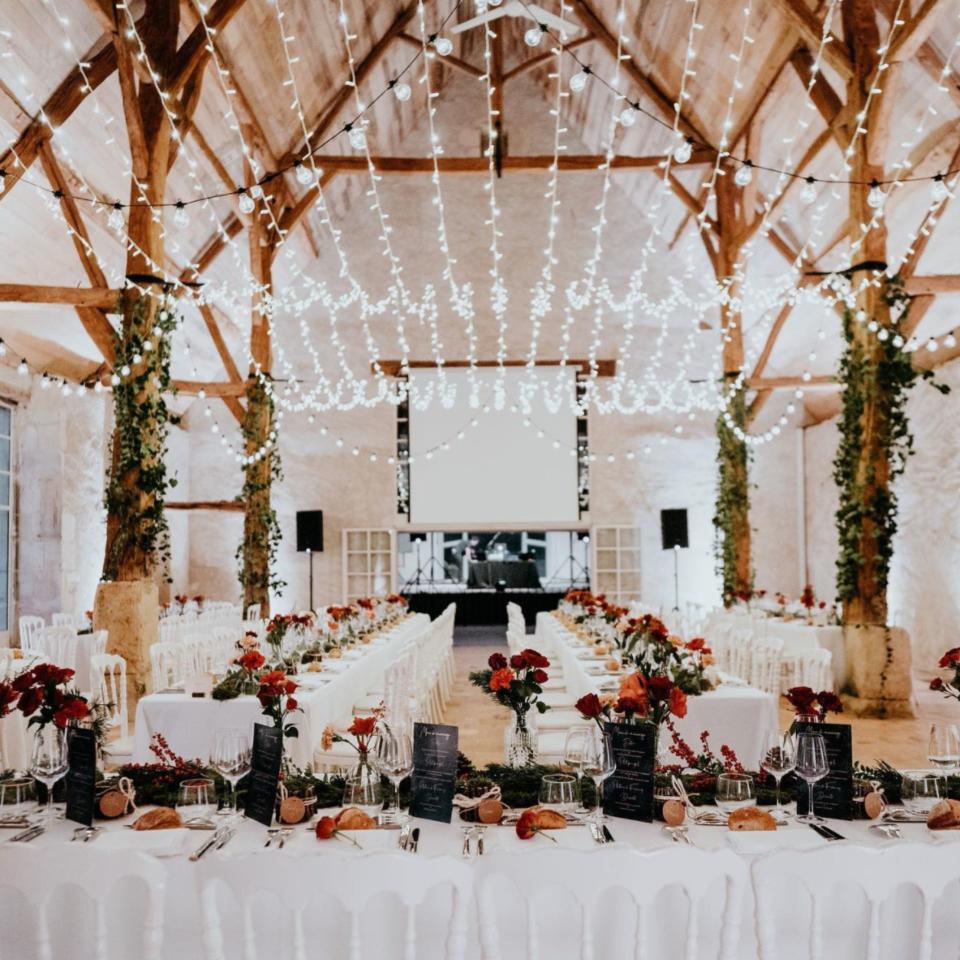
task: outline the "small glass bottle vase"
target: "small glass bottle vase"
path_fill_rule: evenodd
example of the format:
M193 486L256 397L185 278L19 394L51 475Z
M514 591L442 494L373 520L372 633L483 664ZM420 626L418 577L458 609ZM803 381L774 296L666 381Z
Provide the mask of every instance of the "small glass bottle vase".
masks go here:
M504 738L504 746L505 764L510 767L518 768L532 765L536 763L538 741L536 715L533 710L525 714L514 713L512 721L505 729Z

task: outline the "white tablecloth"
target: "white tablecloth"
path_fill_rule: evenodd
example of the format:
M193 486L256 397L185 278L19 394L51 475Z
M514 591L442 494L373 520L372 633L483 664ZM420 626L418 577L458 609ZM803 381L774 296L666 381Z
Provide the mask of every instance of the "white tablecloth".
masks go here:
M295 695L301 710L290 717L299 729L299 738L286 740L286 749L293 762L301 766L312 761L314 750L326 725L338 723L350 716L354 704L382 683L384 672L397 657L406 643L419 637L429 628L430 620L426 614L413 614L385 635L338 660L325 660L322 674L307 674L299 678L303 684ZM206 761L210 755L216 730L229 728L248 729L262 718L262 709L255 697L245 696L226 701L214 701L209 697L195 698L182 693L156 693L139 700L136 713L133 762L143 763L155 760L150 751L151 738L157 733L162 734L173 751L188 759L199 758ZM323 685L314 687L306 685L322 681Z
M490 827L486 835L486 851L521 858L535 851L569 848L594 851L598 898L594 957L634 957L634 909L616 889L606 884L602 864L608 849L595 846L584 827L555 832L557 847L542 837L520 842L512 827ZM206 835L179 830L169 841L184 852L161 860L167 875L163 952L165 960L204 960L197 866L184 856L202 842ZM264 827L244 820L235 839L221 851L208 854L205 862L230 861L245 855L267 858L309 858L319 870L335 871L346 857L382 858L395 848L396 832L361 835L362 852L338 840L319 842L307 828L296 828L284 850L263 850ZM71 890L59 890L50 907L53 958L92 959L95 930L92 907L84 888L88 879L81 874ZM579 910L554 882L564 878L545 873L536 911L542 958L576 960L580 957ZM838 887L825 913L824 959L864 957L865 901L855 887ZM4 869L4 853L17 847L0 838L0 929L4 960L34 960L35 912L2 887L12 872ZM916 955L921 907L914 891L902 886L882 924L882 960L912 960ZM778 936L778 960L808 959L809 900L793 886L780 892L772 917ZM361 920L365 942L376 944L363 958L402 960L404 913L395 900L380 898ZM347 912L330 899L318 903L306 920L307 955L340 960L348 955L344 943ZM112 889L107 916L111 959L137 956L129 939L126 953L118 940L135 935L143 908L139 885L119 882ZM495 891L495 908L504 960L527 960L524 904L505 878ZM262 956L292 960L289 916L282 911L282 889L258 899L255 920ZM651 919L666 941L641 955L673 959L685 956L683 944L688 931L685 906L676 890L663 890ZM417 911L417 956L431 960L443 958L450 894L438 886ZM933 959L955 960L960 934L960 911L955 910L955 883L938 902L933 919ZM610 819L615 848L684 850L671 844L660 825ZM463 838L457 822L449 825L417 820L422 832L417 857L459 856ZM73 825L59 821L52 830L23 849L42 858L52 880L58 876L56 852L68 846ZM137 834L114 822L84 850L146 850L158 835ZM753 895L748 885L743 903L738 960L757 960ZM701 913L699 958L717 958L718 909ZM877 846L883 842L862 823L831 822L849 841L834 847ZM785 848L826 843L803 826L795 824L767 837ZM692 826L689 833L694 846L709 850L731 846L726 829ZM226 957L239 957L243 925L236 913L226 916ZM480 953L475 907L471 903L466 957L478 960ZM904 841L931 842L923 825L903 825ZM469 861L476 876L488 868L491 856ZM840 877L823 877L825 886Z
M698 750L700 733L705 730L711 734L710 743L714 752L719 755L720 747L726 745L733 749L741 763L749 769L758 769L767 734L777 727L777 705L774 697L755 688L724 683L716 689L696 697L687 697L687 717L673 720L678 732L691 747ZM543 620L538 617L537 626L545 646L562 665L567 689L574 701L589 692L599 693L601 683L607 678L589 673L587 668L597 663L578 658L577 653L584 651L584 647L573 642L575 637L550 613ZM662 742L661 751L666 750L667 744Z
M777 617L758 617L754 619L725 611L716 611L709 619L705 633L709 642L710 629L721 624L752 630L758 638L783 640L783 652L786 657L807 650L821 648L829 650L832 656L832 667L835 689L841 690L847 682L847 671L842 627L835 625L808 625L803 619L787 620Z
M29 719L25 717L19 711L15 711L6 717L0 720L0 770L9 769L24 771L30 766L30 750L27 724Z

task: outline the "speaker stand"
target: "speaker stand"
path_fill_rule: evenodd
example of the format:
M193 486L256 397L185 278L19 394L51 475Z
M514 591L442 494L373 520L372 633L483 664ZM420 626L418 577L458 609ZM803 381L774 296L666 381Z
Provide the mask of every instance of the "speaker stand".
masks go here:
M674 560L674 575L675 597L675 602L673 608L673 612L680 613L679 602L679 547L675 546L673 550Z
M314 610L314 577L313 558L314 554L313 550L308 550L309 562L309 608L311 612Z

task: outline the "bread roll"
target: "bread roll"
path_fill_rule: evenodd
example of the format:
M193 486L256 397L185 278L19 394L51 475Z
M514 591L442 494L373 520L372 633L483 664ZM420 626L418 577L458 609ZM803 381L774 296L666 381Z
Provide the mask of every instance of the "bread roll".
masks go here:
M960 801L952 799L945 799L938 802L928 814L927 825L929 829L934 830L955 829L960 828Z
M173 808L165 807L157 807L141 815L133 824L133 829L139 831L169 829L179 828L184 826L180 816Z
M777 825L774 817L768 812L755 807L737 809L728 816L728 828L733 831L776 831Z
M489 798L480 802L476 809L477 818L481 823L490 824L499 823L503 815L504 807L501 801Z
M619 672L620 668L620 664L618 660L611 658L606 661L605 665L605 669L609 672L614 673Z
M339 829L346 830L360 830L375 829L377 826L377 821L358 808L346 808L341 812L337 818L337 824Z
M323 668L321 662L317 661L311 661L306 667L306 672L313 673L321 672Z
M536 829L565 829L567 826L566 818L558 811L540 806L531 807L529 811L533 816L532 823Z

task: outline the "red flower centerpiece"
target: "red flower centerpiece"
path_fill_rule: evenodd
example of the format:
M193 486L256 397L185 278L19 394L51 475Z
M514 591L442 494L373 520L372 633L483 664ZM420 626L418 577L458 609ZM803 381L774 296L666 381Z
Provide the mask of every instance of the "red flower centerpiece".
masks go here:
M282 670L270 670L259 677L259 687L256 695L263 709L263 714L271 718L276 728L281 730L284 737L295 738L299 736L299 732L295 724L286 722L289 714L300 709L293 695L298 688L297 683L286 675Z
M62 730L73 722L78 722L87 718L90 712L87 700L74 690L67 687L74 675L74 670L47 664L39 664L32 669L20 674L9 683L5 691L0 690L0 716L4 715L3 704L6 700L8 712L13 703L12 694L18 694L16 706L24 716L31 717L27 725L41 729L52 722Z
M942 669L950 670L952 674L950 680L945 680L941 677L935 677L930 683L930 690L942 692L946 697L960 700L960 646L946 651L940 659L938 666Z
M785 695L787 700L794 708L797 720L808 722L824 722L828 713L842 713L843 707L842 702L838 696L831 691L822 691L818 693L805 686L798 686L788 690Z

